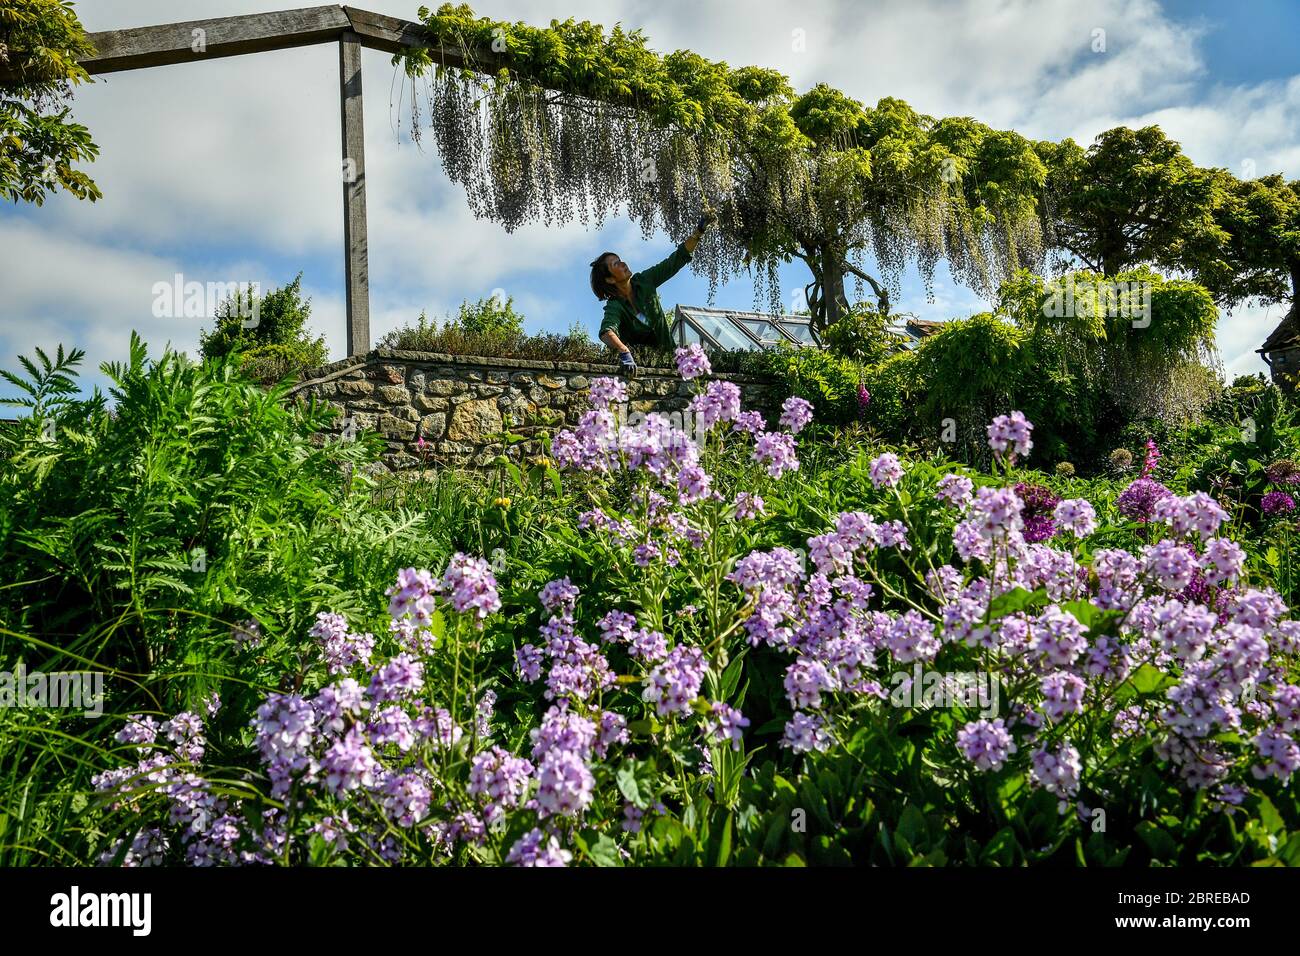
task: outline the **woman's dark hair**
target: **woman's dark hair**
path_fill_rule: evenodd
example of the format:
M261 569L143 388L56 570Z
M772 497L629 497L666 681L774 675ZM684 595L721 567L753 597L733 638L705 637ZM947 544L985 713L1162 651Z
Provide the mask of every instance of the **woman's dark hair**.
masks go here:
M606 280L611 277L611 274L607 260L609 256L618 254L611 252L604 252L591 263L591 289L598 299L603 300L611 298L614 293L612 288Z

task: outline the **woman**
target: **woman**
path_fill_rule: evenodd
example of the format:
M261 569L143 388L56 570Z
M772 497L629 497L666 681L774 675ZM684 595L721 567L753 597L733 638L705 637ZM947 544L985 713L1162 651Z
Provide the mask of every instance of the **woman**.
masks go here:
M618 354L621 370L629 375L635 372L636 364L628 345L644 345L666 350L673 347L671 330L656 290L678 272L689 260L708 225L716 221L716 215L709 210L701 219L695 231L665 260L643 271L635 273L613 252L604 253L591 263L591 287L597 298L606 302L599 338Z

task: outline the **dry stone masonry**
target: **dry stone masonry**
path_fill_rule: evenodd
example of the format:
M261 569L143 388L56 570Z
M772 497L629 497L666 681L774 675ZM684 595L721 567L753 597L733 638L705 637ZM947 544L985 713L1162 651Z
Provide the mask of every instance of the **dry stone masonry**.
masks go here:
M349 417L357 428L377 431L387 441L382 463L392 471L421 466L481 467L489 464L503 452L517 458L542 454L541 435L575 425L587 406L586 395L592 378L617 375L616 366L571 362L496 358L379 349L308 372L289 395L328 403L341 413L333 422L332 433L340 436ZM693 393L692 384L682 381L674 370L642 369L628 384L628 412L681 412ZM744 407L760 409L772 420L771 385L762 378L721 373L714 377L734 381L741 389ZM502 436L507 430L528 440L508 447ZM423 451L416 444L421 437L427 444Z

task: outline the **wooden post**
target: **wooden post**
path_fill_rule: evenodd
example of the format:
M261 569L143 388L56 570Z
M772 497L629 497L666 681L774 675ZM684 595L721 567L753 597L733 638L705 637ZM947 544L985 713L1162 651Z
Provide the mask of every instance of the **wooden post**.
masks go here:
M365 353L370 349L368 275L368 246L366 214L363 101L362 94L361 45L357 33L345 30L340 39L341 116L347 334L346 343L349 356Z

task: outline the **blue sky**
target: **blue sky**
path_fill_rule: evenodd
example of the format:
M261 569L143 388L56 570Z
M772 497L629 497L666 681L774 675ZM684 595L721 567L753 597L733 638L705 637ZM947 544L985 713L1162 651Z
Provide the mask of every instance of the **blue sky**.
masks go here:
M1289 46L1300 31L1300 5L1273 0L1215 3L1204 0L1041 0L830 2L543 2L490 1L474 5L484 15L538 23L569 16L642 27L656 49L690 48L714 59L774 67L788 74L798 90L825 81L868 103L894 95L933 115L967 115L1038 138L1073 137L1084 144L1109 126L1159 124L1199 163L1300 178L1300 69ZM103 152L90 170L106 196L96 205L57 197L41 208L0 206L0 363L14 368L13 355L62 342L88 350L88 369L124 356L133 327L158 351L165 342L193 352L204 320L152 316L153 286L178 274L199 282L259 281L265 289L303 272L315 326L342 358L344 326L336 47L324 46L116 74L78 92L73 114L90 128ZM431 145L420 151L405 134L407 119L389 104L395 75L386 55L364 53L373 336L499 289L514 297L533 331L598 326L600 310L587 285L587 264L600 250L615 249L637 268L667 255L678 237L659 235L647 242L627 219L614 215L602 229L525 227L514 234L471 216L460 189L447 181ZM293 7L284 0L96 0L76 6L91 31ZM1220 319L1219 346L1228 374L1264 369L1254 351L1285 309L1250 307ZM948 319L989 307L941 271L930 302L916 274L906 276L896 307L925 318ZM707 281L685 270L661 291L665 303L705 304ZM743 276L720 288L714 304L750 309L753 287ZM370 0L363 6L396 16L414 17L418 1ZM786 302L808 279L801 265L782 270ZM1106 31L1106 51L1091 50L1097 29ZM804 30L804 49L791 42L794 30Z

